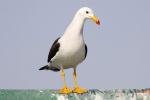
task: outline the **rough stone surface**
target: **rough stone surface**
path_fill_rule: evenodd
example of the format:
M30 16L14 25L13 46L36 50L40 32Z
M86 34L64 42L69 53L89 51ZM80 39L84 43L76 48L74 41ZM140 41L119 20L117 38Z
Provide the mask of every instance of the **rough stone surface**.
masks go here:
M0 89L0 100L150 100L150 95L149 93L150 89L143 89L139 90L137 89L129 90L131 89L121 90L106 90L102 91L94 89L93 90L89 90L88 93L82 94L70 93L72 94L67 95L63 94L59 94L57 90L25 90L14 90L4 89Z

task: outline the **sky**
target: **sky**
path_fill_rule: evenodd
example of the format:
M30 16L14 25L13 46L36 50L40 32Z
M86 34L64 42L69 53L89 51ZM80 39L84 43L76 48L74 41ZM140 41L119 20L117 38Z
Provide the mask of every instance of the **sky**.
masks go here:
M85 21L84 32L84 38L86 43L88 47L88 52L86 60L78 66L77 71L77 78L80 86L89 89L117 89L150 88L150 14L149 12L150 8L149 3L150 5L150 0L1 0L0 3L0 88L5 89L57 89L62 88L63 84L60 72L44 71L37 70L42 66L47 64L47 58L50 48L52 44L55 39L62 35L68 25L71 21L76 11L82 7L87 6L94 10L94 14L101 20L101 24L102 25L98 26L90 20ZM67 83L69 87L73 87L73 69L65 70Z

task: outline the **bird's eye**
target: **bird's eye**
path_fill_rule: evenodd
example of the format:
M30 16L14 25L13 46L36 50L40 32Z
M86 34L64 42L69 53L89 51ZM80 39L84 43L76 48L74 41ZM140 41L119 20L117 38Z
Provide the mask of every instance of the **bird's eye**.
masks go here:
M90 12L86 11L86 15L87 14Z

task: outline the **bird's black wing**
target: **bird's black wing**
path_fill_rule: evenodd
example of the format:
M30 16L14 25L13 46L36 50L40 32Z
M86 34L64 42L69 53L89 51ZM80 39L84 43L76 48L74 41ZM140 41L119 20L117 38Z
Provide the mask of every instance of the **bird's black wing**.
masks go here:
M59 50L60 44L61 43L58 43L59 38L60 39L60 37L56 39L51 47L51 49L50 49L47 61L48 62L52 61L51 60Z
M88 49L86 43L85 45L85 55L84 60L86 58Z

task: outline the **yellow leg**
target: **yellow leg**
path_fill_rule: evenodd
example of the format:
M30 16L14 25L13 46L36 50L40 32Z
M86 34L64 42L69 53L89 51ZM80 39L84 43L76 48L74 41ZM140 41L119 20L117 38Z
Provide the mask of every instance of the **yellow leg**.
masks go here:
M76 72L76 68L74 68L74 74L73 72L74 82L74 88L73 92L76 93L83 94L81 93L86 93L87 91L87 90L79 87L78 84L76 77L77 76Z
M62 79L64 83L64 87L58 91L60 92L58 93L67 94L68 94L72 92L72 89L67 87L65 77L65 73L63 67L62 68L61 73Z

